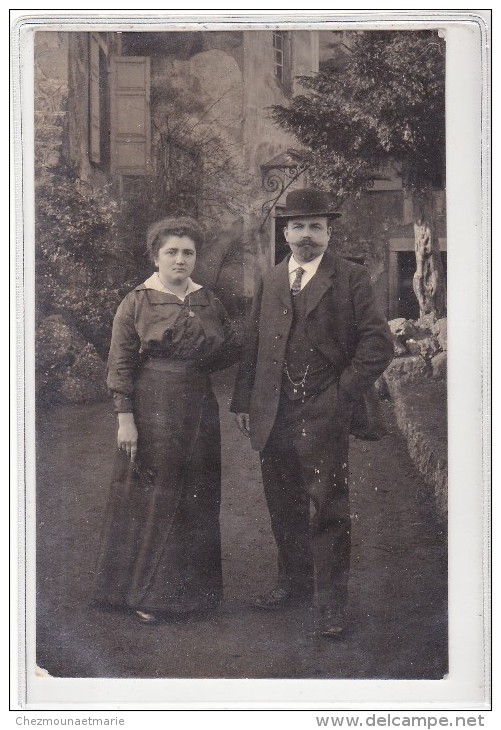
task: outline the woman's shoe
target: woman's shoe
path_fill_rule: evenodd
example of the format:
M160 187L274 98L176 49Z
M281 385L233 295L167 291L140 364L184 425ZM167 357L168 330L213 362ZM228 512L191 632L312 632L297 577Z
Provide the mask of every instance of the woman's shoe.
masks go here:
M159 617L155 614L150 612L146 612L141 610L136 610L134 613L135 617L142 623L147 624L155 624L159 623Z

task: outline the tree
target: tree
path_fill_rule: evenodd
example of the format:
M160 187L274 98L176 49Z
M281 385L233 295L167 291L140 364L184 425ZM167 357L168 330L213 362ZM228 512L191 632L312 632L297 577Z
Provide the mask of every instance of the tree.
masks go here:
M272 106L272 116L276 123L293 134L306 149L310 176L317 185L331 191L340 203L350 195L360 196L370 185L376 173L391 162L400 165L405 187L412 193L417 265L413 284L422 315L432 312L438 317L445 316L445 281L434 224L433 189L442 186L445 175L445 41L434 31L369 31L343 34L348 42L343 64L325 68L316 75L299 79L306 92L293 98L289 106Z

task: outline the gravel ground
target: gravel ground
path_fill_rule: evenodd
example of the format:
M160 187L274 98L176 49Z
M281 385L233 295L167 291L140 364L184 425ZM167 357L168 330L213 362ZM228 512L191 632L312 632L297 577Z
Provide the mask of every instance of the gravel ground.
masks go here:
M225 598L218 613L209 619L143 627L130 614L100 611L90 604L92 578L101 522L107 494L115 436L115 418L108 403L83 406L60 406L42 414L38 430L37 529L37 663L57 677L252 678L345 678L440 679L447 673L447 555L444 527L436 519L431 491L415 470L396 425L391 404L384 404L390 432L380 443L352 442L350 463L353 524L353 550L348 629L342 640L326 640L315 635L314 611L307 607L296 607L269 614L252 609L250 599L274 585L276 554L261 485L258 456L236 429L227 407L231 391L232 371L217 375L214 381L221 408L223 447L223 501L221 519L223 542Z

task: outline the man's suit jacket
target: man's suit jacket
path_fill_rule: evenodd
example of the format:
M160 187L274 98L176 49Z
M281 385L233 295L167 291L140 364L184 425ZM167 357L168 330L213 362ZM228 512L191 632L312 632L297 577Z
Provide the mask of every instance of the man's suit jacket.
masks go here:
M312 346L316 347L331 363L339 379L339 388L353 399L363 394L375 381L393 357L393 344L387 321L378 310L368 272L363 266L350 262L327 250L323 257L316 274L308 284L307 336ZM287 342L293 316L287 258L264 276L254 300L243 355L236 381L231 407L234 413L250 413L251 442L254 449L262 450L266 444L277 414Z

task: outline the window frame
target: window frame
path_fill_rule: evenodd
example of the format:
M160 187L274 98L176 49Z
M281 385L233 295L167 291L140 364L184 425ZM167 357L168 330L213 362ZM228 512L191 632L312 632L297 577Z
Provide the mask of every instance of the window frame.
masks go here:
M273 71L275 80L284 93L288 95L292 94L292 35L289 31L279 30L273 30L272 35L273 61Z

